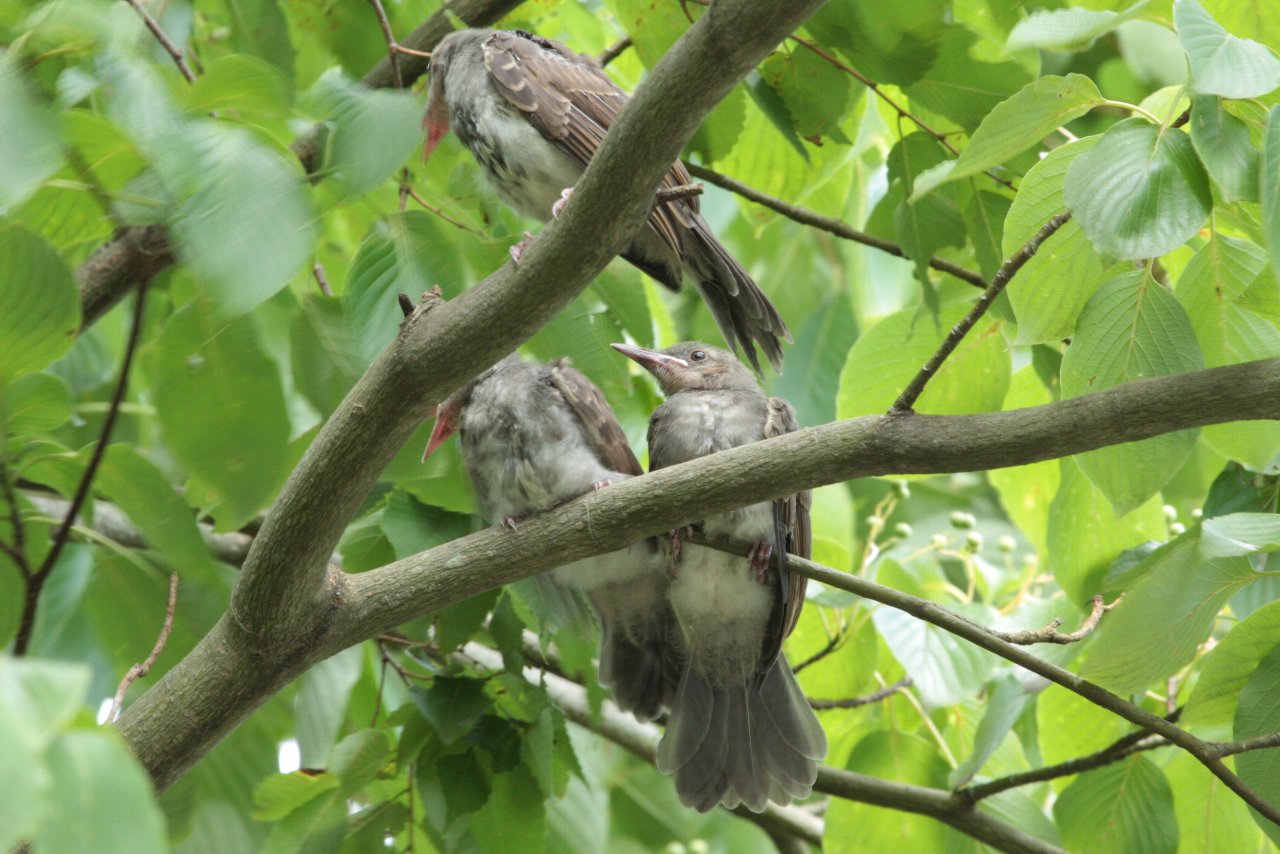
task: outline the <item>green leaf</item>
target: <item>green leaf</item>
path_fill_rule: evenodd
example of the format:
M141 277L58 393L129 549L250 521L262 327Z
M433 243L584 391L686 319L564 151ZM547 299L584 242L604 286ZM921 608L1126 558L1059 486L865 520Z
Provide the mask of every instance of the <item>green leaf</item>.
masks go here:
M56 120L46 108L33 97L14 60L15 53L7 53L0 61L0 115L5 116L6 133L0 135L0 210L15 206L31 195L43 180L52 175L63 162Z
M822 847L830 851L942 851L947 849L943 825L925 817L841 799L833 799L828 808ZM878 730L866 735L855 746L846 763L847 769L895 782L941 788L946 787L947 765L933 745L918 737L895 731Z
M295 52L290 40L288 23L277 0L259 0L251 3L237 2L227 4L234 24L230 29L232 44L238 52L254 55L274 65L292 82L294 75Z
M1280 105L1272 108L1268 114L1263 140L1260 187L1260 197L1262 201L1262 222L1273 274L1280 282Z
M1192 101L1190 127L1192 143L1214 182L1218 187L1224 201L1228 203L1241 200L1256 201L1259 197L1259 152L1252 143L1248 126L1225 109L1223 99L1213 96L1197 95Z
M437 676L428 689L413 688L411 693L415 703L426 720L434 727L442 742L448 746L469 731L478 719L491 705L482 682L474 679Z
M1197 647L1210 636L1216 615L1235 593L1259 577L1247 559L1241 557L1202 559L1196 537L1187 536L1168 545L1153 557L1154 567L1130 589L1114 610L1110 612L1097 632L1082 674L1120 694L1134 694L1176 672L1194 657Z
M1264 44L1230 35L1196 0L1175 0L1173 8L1175 28L1190 62L1192 89L1197 93L1219 95L1230 98L1250 98L1265 95L1280 86L1280 61Z
M952 27L943 31L938 59L920 80L904 88L913 103L917 103L948 118L967 130L976 129L994 108L1029 82L1031 78L1021 66L1010 62L990 63L975 60L969 52L976 37L963 27Z
M219 328L202 303L195 303L172 316L158 340L149 363L157 414L168 446L184 467L210 485L220 503L215 512L219 529L236 529L251 517L273 496L287 470L288 423L278 371L260 348L255 327L249 319L241 319Z
M380 729L363 729L350 734L334 747L330 757L328 770L337 776L341 782L339 792L343 799L349 799L374 780L393 758L388 732Z
M1205 658L1199 678L1184 711L1186 724L1208 727L1222 726L1230 723L1237 708L1240 694L1249 678L1257 669L1262 659L1275 645L1280 635L1280 600L1261 607L1231 629Z
M533 776L524 765L519 765L509 772L491 777L491 793L488 801L473 817L470 823L471 831L481 851L505 852L520 852L524 854L539 854L547 850L547 821L545 800Z
M334 68L321 77L309 95L312 110L333 126L328 137L324 170L333 174L352 195L360 195L382 183L422 144L422 106L410 92L371 89L345 76L340 69Z
M1173 793L1179 833L1179 854L1217 854L1222 851L1257 852L1265 850L1261 832L1251 819L1248 807L1215 776L1192 756L1179 750L1163 768Z
M307 768L321 768L329 766L331 751L340 734L340 729L345 719L352 691L360 676L364 663L364 649L357 645L328 658L308 670L299 681L299 689L294 702L296 721L296 738L298 743L301 766Z
M1064 399L1099 391L1142 378L1201 370L1205 366L1188 316L1174 296L1150 277L1149 268L1122 274L1102 284L1080 314L1075 335L1064 356L1060 373ZM1196 430L1167 434L1140 441L1098 449L1075 457L1083 472L1110 500L1121 517L1159 491L1179 469L1195 445Z
M134 757L114 733L86 730L70 730L52 744L47 758L52 776L51 810L32 839L33 849L44 851L92 851L104 854L143 854L166 851L164 821L154 800L151 782Z
M444 783L443 792L449 823L460 816L472 813L484 806L490 796L491 788L489 776L479 762L475 751L468 750L462 753L442 756L436 760L436 773Z
M230 318L248 312L281 290L311 256L313 248L313 210L298 163L267 147L241 129L205 120L194 120L185 128L181 141L197 159L198 187L179 205L172 223L180 255L198 278L220 314Z
M1280 515L1272 513L1235 513L1214 518L1203 522L1201 538L1201 553L1205 558L1224 557L1270 552L1280 549Z
M985 117L974 133L949 176L950 180L977 174L1005 162L1029 147L1040 144L1042 140L1056 129L1105 102L1095 83L1089 78L1079 74L1070 74L1064 77L1052 76L1042 77L1028 84L1012 96L999 104ZM1062 11L1083 12L1087 10L1074 9Z
M964 212L965 223L982 276L989 281L997 272L1003 261L1002 247L1004 222L1011 208L1012 200L1006 196L982 190L975 193Z
M935 321L910 310L891 315L864 332L849 351L841 376L837 402L837 417L841 419L885 412L912 377L936 350L944 333L964 316L968 306L947 306ZM1002 334L1003 323L988 316L981 319L925 389L915 409L933 414L960 414L999 410L1008 387L1010 371L1010 356ZM874 364L874 372L867 371Z
M185 575L208 577L214 570L214 563L197 528L195 514L154 465L125 445L115 444L109 447L97 476L96 484L106 497L118 505L142 533L148 544L162 553L174 569Z
M1216 367L1280 355L1280 331L1241 305L1251 284L1265 274L1267 257L1259 247L1247 241L1216 235L1188 262L1178 283L1177 294L1191 319L1208 367ZM1272 421L1249 421L1208 427L1202 433L1207 444L1218 453L1260 469L1265 467L1280 450L1280 426Z
M329 791L304 803L273 826L267 839L261 850L262 854L337 854L347 827L348 803L333 791Z
M46 373L26 375L6 386L0 386L0 435L14 435L31 434L49 431L64 424L71 416L70 385L60 377Z
M1050 507L1058 490L1060 479L1060 464L1056 459L1027 465L997 469L988 472L988 479L999 495L1001 504L1006 513L1033 545L1039 554L1048 554L1047 535L1050 522ZM1052 395L1039 379L1033 366L1028 365L1014 375L1003 405L1004 411L1046 404L1053 400Z
M80 293L69 269L53 248L36 235L17 226L0 227L0 258L5 259L0 271L0 387L22 375L43 369L69 350L80 324Z
M796 344L788 350L784 372L772 381L770 391L787 399L795 406L799 423L803 426L823 424L835 419L837 397L841 372L846 356L858 335L857 323L851 300L846 292L841 291L813 311L796 334Z
M1151 540L1165 538L1165 523L1158 500L1154 499L1122 518L1117 518L1107 498L1089 481L1073 458L1060 460L1061 484L1050 508L1047 537L1049 568L1060 586L1076 604L1081 605L1100 590L1108 567L1124 550Z
M208 65L186 92L184 102L187 109L194 113L232 110L270 116L282 115L288 111L292 97L292 89L289 82L279 69L256 57L244 54L232 54L218 58Z
M1008 734L1031 698L1013 675L1007 674L993 681L994 687L989 696L985 710L974 737L973 752L949 775L948 784L952 789L962 786L971 780L982 768Z
M1017 341L1022 344L1055 343L1073 334L1078 315L1097 286L1110 275L1110 266L1091 245L1077 222L1072 219L1045 240L1011 283L1007 291L1017 319ZM1064 209L1063 186L1066 174L1073 163L1096 145L1100 137L1087 137L1055 149L1029 171L1020 184L1018 193L1005 219L1002 258L1011 257L1042 228L1048 220ZM1045 282L1054 282L1052 287L1043 286Z
M1117 716L1068 689L1056 684L1050 684L1036 699L1036 723L1045 766L1055 764L1100 750L1132 730L1131 726ZM1054 784L1057 790L1065 789L1065 781L1059 780Z
M838 124L855 97L861 94L861 88L849 86L847 77L837 68L812 51L805 49L793 49L789 53L777 52L770 55L760 67L761 78L779 94L793 119L796 133L803 138L823 137L844 138Z
M1261 660L1241 692L1239 705L1235 714L1233 735L1235 739L1245 739L1280 731L1280 644L1276 644ZM1273 804L1280 800L1280 749L1273 748L1239 754L1234 761L1241 780L1264 800ZM1251 809L1254 819L1274 844L1280 844L1280 826L1270 821Z
M325 792L338 787L339 781L335 775L328 773L313 774L298 771L287 774L277 774L266 777L254 788L255 809L251 815L261 821L278 821Z
M1064 847L1072 851L1086 851L1099 854L1128 854L1133 851L1148 854L1174 854L1178 849L1178 828L1171 789L1161 770L1145 756L1137 755L1117 763L1081 774L1059 797L1054 806L1054 817L1062 831Z
M1070 8L1036 11L1016 24L1010 32L1005 44L1005 52L1029 49L1064 51L1086 50L1098 37L1140 14L1149 4L1149 0L1142 0L1120 12L1079 8Z
M1067 173L1063 194L1068 206L1095 247L1104 256L1125 259L1155 258L1180 246L1197 232L1213 207L1208 178L1186 133L1166 130L1139 118L1130 118L1113 125L1092 150L1077 158Z

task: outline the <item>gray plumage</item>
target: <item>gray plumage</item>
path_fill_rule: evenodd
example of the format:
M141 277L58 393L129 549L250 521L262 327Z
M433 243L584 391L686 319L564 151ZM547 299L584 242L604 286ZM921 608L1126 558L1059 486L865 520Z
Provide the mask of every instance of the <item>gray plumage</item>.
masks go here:
M520 519L555 507L601 487L643 473L600 390L564 359L546 365L527 363L514 354L486 371L440 406L435 430L444 437L455 428L459 432L464 461L472 478L483 513L490 522L515 525ZM679 672L669 644L674 622L666 597L667 575L656 561L654 542L647 540L621 550L567 564L535 578L546 598L563 601L564 587L584 593L601 620L600 677L620 708L648 721L667 709ZM433 434L431 450L443 439Z
M699 526L710 539L725 539L752 548L753 559L685 543L671 584L670 599L680 626L686 663L657 756L658 769L673 774L681 802L700 811L742 805L759 812L769 800L784 804L809 795L827 746L825 735L780 649L797 622L807 580L786 570L786 553L809 556L809 494L802 493L783 500L762 503L704 519ZM613 345L655 375L668 399L652 415L649 432L651 471L797 429L794 411L784 399L765 397L752 374L726 350L688 342L657 352L624 345ZM778 554L781 571L768 568L768 553Z
M628 98L591 58L576 53L561 44L524 31L461 30L448 35L432 54L429 99L425 120L428 154L451 127L474 155L491 187L511 206L525 216L546 221L564 189L574 186ZM781 339L790 340L787 327L765 294L718 241L700 215L697 196L655 205L645 228L621 254L624 258L671 290L679 290L687 269L730 346L743 352L758 371L757 344L777 371L782 361ZM677 161L663 180L664 188L691 183L687 170Z

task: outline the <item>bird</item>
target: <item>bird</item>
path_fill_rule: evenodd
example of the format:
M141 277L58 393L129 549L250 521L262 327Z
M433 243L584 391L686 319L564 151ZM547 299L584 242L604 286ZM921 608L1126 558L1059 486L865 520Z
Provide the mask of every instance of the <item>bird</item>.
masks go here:
M546 364L527 362L513 353L475 378L439 405L424 460L455 432L459 433L464 463L474 483L482 512L491 523L514 528L527 516L553 508L582 495L644 473L610 407L599 389L565 357ZM583 593L599 615L602 633L599 661L600 682L613 694L617 706L640 720L654 720L668 708L680 666L669 643L675 621L666 598L668 577L656 559L656 544L644 539L624 549L558 566L550 573L553 601L565 587Z
M816 778L817 764L827 753L827 738L782 652L782 643L795 627L803 604L807 578L788 570L786 554L810 556L810 492L705 517L699 525L708 540L724 540L749 550L747 557L689 543L673 554L670 600L678 622L684 668L657 753L658 769L673 776L681 802L704 813L718 804L761 812L769 800L781 804L809 796ZM793 406L781 398L765 396L751 372L728 351L698 342L686 342L658 351L625 344L611 345L653 374L667 399L653 413L647 434L652 471L712 453L794 431L798 426ZM777 569L771 569L771 556L777 555Z
M424 118L427 158L452 127L477 161L486 180L500 198L522 215L545 222L560 209L629 98L592 58L574 52L563 44L520 30L463 29L446 36L431 54L428 102ZM782 369L782 340L791 340L787 326L771 302L733 256L717 240L699 212L699 200L694 196L655 203L645 227L622 252L622 257L672 291L679 291L687 270L730 347L741 351L759 372L757 345L777 372ZM663 189L687 185L692 181L685 166L677 160L663 179ZM524 240L511 251L517 262Z

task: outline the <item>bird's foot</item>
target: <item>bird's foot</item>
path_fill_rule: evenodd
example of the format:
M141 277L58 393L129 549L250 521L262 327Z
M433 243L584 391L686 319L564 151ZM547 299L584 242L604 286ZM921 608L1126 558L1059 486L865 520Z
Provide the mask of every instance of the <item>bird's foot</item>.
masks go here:
M599 491L611 485L614 481L605 479L606 480L598 480L593 482L591 486L591 491L594 492Z
M514 262L518 265L520 263L522 254L534 239L534 235L528 231L523 232L523 239L509 249L509 253Z
M682 537L693 537L694 530L692 526L685 526L687 527L675 529L669 532L669 536L671 543L671 557L668 568L668 575L672 578L676 577L678 564L680 563L682 556Z
M569 187L562 190L559 198L552 206L551 210L553 217L558 217L573 194L573 188Z
M503 527L513 531L517 530L518 523L522 521L524 517L504 516L501 523Z
M752 576L757 583L763 584L765 580L765 575L769 567L774 544L768 541L762 540L754 543L748 553L749 566Z

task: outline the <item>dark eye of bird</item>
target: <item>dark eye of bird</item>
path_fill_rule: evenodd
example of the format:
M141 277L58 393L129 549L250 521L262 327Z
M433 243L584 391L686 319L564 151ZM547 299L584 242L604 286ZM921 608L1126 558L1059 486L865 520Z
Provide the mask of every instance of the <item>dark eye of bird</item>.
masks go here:
M706 357L706 352L699 350L695 350L690 353L690 359L694 361L703 361Z

